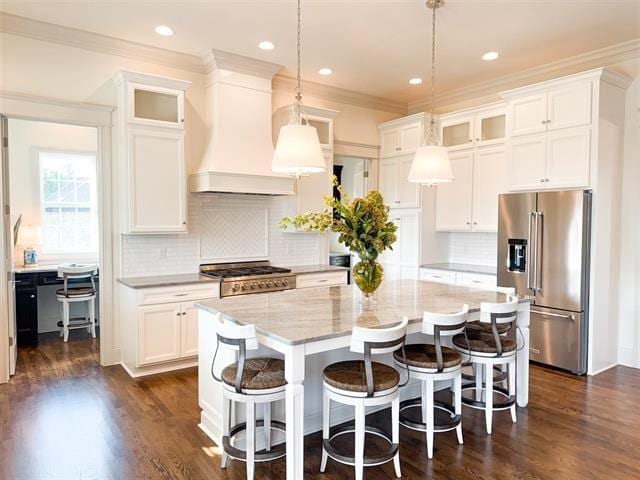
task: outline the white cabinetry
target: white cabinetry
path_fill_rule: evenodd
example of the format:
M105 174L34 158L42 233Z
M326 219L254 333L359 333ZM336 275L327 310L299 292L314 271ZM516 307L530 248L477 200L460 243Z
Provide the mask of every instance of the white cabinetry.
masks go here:
M420 280L424 281L477 288L484 289L495 289L497 282L497 276L493 275L467 272L461 272L449 270L445 270L430 268L420 268Z
M440 127L440 136L443 146L447 147L450 152L478 147L498 144L505 141L505 123L506 113L503 103L496 103L477 108L455 112L441 116Z
M526 190L575 188L586 188L591 186L591 167L593 163L597 141L593 134L598 127L599 110L597 90L600 86L599 78L603 70L595 70L502 93L508 101L507 129L509 136L507 151L509 189L513 191Z
M393 246L393 250L387 250L380 255L379 262L383 265L385 273L390 278L418 278L418 273L420 257L420 247L421 211L417 209L392 209L389 214L390 218L398 228L396 233L397 237L397 241Z
M343 270L340 270L299 274L296 275L296 288L301 288L322 287L331 286L348 285L348 269Z
M403 155L380 159L379 190L384 199L385 203L392 208L420 208L420 194L421 192L419 184L408 181L408 176L413 160L413 155Z
M120 304L121 333L122 364L130 375L134 377L192 366L196 363L198 352L198 311L194 304L198 301L219 297L219 282L203 282L202 283L179 286L134 289L121 285L120 289L121 306Z
M441 231L471 231L471 222L473 191L473 151L449 155L454 178L453 182L437 186L436 196L436 230Z
M186 233L186 172L184 152L184 92L191 82L130 72L120 71L115 78L118 89L118 105L116 137L118 148L118 178L120 206L119 211L122 221L122 233Z
M381 155L383 158L401 154L414 153L422 143L424 114L420 114L401 119L400 123L396 120L383 124L379 127L380 133Z

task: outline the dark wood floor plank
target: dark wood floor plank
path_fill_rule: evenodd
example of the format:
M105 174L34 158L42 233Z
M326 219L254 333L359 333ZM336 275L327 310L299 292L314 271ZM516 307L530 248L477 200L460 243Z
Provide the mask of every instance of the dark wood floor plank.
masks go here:
M98 365L98 342L74 331L70 342L66 345L55 335L44 335L39 346L19 348L18 374L8 384L0 386L0 478L9 480L80 479L121 480L126 479L209 480L246 478L244 463L232 461L226 472L220 469L219 449L198 429L197 372L193 369L132 380L120 366L103 368ZM494 434L486 436L482 412L464 408L463 413L464 446L458 446L454 432L436 435L434 460L427 461L425 435L402 428L400 449L404 479L433 479L451 480L634 479L640 478L640 412L640 371L619 366L592 378L571 376L565 373L532 366L530 404L527 409L518 409L518 423L512 425L508 411L494 415ZM344 480L354 477L352 468L329 461L325 475L318 472L321 450L320 434L305 437L306 458L305 479ZM280 460L256 467L256 480L285 478L285 460ZM393 479L393 466L389 464L365 471L367 480ZM388 410L368 416L367 422L388 429L390 418Z

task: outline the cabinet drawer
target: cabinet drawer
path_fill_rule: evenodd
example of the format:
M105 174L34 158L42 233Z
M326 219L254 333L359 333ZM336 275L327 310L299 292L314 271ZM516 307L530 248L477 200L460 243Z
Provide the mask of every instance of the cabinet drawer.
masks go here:
M177 287L159 287L140 289L138 296L138 305L143 305L178 302L208 298L218 298L220 285L216 282L207 282L205 283L188 285Z
M420 280L425 281L438 283L451 284L456 284L456 272L444 270L438 270L421 268L420 271Z
M327 286L343 285L347 285L347 270L342 271L326 272L297 275L296 280L296 288L303 288Z
M493 275L478 274L470 273L459 273L457 277L457 284L462 286L466 286L480 288L489 288L494 289L497 284L497 277Z

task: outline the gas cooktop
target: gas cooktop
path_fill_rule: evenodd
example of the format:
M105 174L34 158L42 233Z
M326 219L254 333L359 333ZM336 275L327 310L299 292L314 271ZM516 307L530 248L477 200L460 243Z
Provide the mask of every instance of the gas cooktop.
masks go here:
M202 275L221 279L221 297L245 294L284 290L295 288L295 274L292 274L290 269L271 266L268 261L254 261L248 262L205 264L200 266L200 271Z

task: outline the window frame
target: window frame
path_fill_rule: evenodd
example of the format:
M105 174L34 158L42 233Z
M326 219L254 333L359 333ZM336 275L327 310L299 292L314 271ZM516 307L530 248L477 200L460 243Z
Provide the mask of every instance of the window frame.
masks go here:
M38 186L39 202L40 228L44 230L44 220L47 203L51 204L55 204L55 208L75 208L77 213L77 209L89 207L90 223L95 225L99 231L99 220L98 216L99 208L98 175L98 152L90 150L58 149L52 148L34 148L38 172ZM93 178L89 181L89 202L72 202L65 205L64 202L45 202L44 191L44 182L42 162L42 154L48 154L91 157L92 168L94 172ZM44 243L44 238L42 239L41 250L41 257L48 259L60 259L62 260L71 259L75 261L80 260L97 258L99 253L99 232L96 230L96 239L94 249L84 251L59 249L47 249Z

